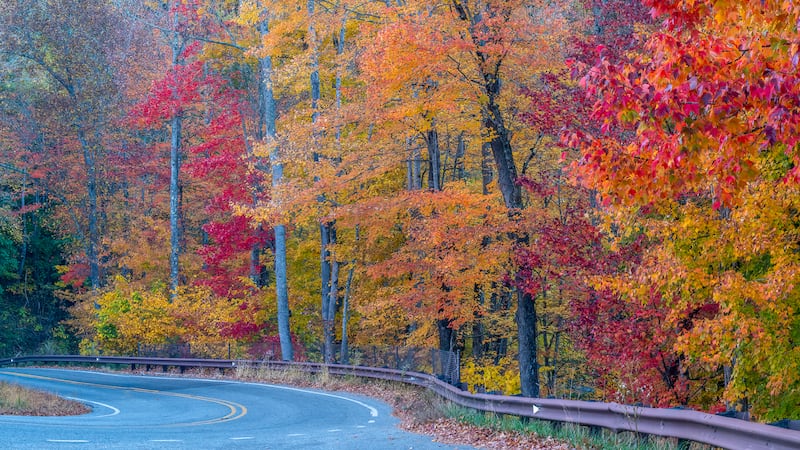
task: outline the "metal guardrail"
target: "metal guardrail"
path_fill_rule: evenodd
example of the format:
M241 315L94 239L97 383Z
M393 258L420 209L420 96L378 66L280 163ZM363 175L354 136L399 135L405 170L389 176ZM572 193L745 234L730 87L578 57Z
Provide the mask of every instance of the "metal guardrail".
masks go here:
M186 368L205 368L232 369L239 367L292 368L313 373L326 371L333 375L363 377L407 383L424 387L459 405L487 412L606 428L615 432L627 431L686 440L732 449L759 449L782 450L800 449L800 432L763 424L687 410L639 407L610 403L479 394L473 394L458 389L430 375L420 373L370 367L272 361L188 359L133 357L47 355L0 359L0 367L28 363L66 363L138 365Z
M433 374L442 380L453 384L460 381L460 352L427 348L391 346L382 347L376 346L350 346L348 351L350 364L360 366L377 367ZM215 359L215 358L236 359L280 360L280 343L271 341L257 344L249 348L239 346L235 347L229 342L198 344L183 343L179 344L137 344L137 357ZM313 349L306 346L304 355L311 361L322 361L321 348ZM334 363L341 363L341 345L334 344L333 353Z
M43 363L69 363L92 364L107 364L130 365L134 367L138 365L186 368L209 368L230 369L237 368L236 360L225 360L190 358L131 357L97 356L54 355L46 355L42 356L26 356L4 359L0 359L0 367L4 366L38 362Z

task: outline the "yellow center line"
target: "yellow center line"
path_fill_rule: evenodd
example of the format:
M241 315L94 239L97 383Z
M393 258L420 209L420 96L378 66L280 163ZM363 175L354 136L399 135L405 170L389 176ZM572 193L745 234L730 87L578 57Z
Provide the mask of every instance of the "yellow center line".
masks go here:
M37 375L23 373L0 371L0 374L42 380L59 382L69 384L95 387L105 389L128 391L183 398L218 404L229 408L230 412L221 417L199 421L161 425L154 425L158 427L195 426L226 422L239 419L247 414L247 409L244 405L231 401L215 398L163 391L143 388L118 386L63 379Z

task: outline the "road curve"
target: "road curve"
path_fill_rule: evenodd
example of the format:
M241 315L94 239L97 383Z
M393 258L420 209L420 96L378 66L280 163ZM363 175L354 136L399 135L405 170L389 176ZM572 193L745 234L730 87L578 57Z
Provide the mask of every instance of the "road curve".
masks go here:
M0 416L0 448L19 449L294 449L447 449L456 447L433 443L429 437L405 432L399 429L388 405L367 397L272 385L216 380L125 375L59 369L1 369L0 380L45 390L83 402L93 408L92 412L83 416L54 417Z

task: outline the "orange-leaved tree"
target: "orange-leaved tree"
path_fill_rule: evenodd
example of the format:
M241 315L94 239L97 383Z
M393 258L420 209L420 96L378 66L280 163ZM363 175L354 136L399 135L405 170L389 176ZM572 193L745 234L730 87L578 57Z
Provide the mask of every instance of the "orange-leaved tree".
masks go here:
M569 6L515 1L475 2L465 0L438 7L428 2L411 1L393 9L365 55L362 66L375 80L366 87L372 92L373 110L392 112L400 117L421 116L428 131L449 112L473 117L469 129L479 130L495 165L499 190L511 218L519 218L518 212L527 206L519 181L519 163L527 158L522 149L530 148L536 136L522 125L515 111L526 110L528 99L520 92L539 72L557 67L562 58L564 35L570 26L567 19ZM523 289L516 289L518 348L522 394L529 396L539 396L539 380L535 298ZM520 229L513 233L517 245L525 246L530 240L529 233ZM519 277L512 273L508 279L512 288ZM407 66L412 70L396 70Z

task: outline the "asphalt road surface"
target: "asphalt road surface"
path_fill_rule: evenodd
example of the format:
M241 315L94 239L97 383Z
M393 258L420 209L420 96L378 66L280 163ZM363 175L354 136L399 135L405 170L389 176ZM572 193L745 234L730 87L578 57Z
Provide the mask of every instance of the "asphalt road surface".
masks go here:
M429 437L405 432L399 429L388 405L368 397L272 385L213 380L122 375L83 371L48 369L0 369L0 380L45 390L89 404L94 411L86 415L66 417L0 416L0 448L6 449L292 449L448 449L457 447L433 443Z

